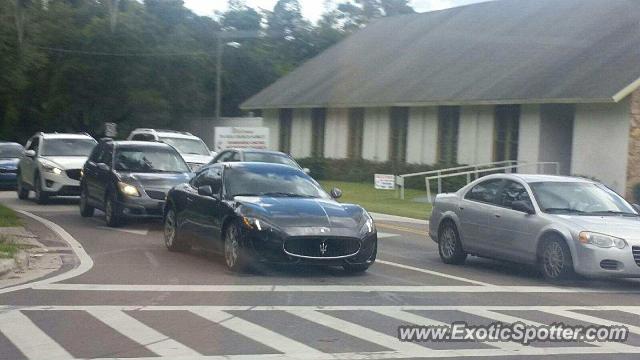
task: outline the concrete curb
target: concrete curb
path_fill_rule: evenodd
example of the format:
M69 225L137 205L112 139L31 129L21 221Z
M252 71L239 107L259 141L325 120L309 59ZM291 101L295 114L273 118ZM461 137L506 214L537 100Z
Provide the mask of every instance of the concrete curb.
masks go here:
M0 259L0 277L1 277L7 274L17 268L17 262L13 259Z
M416 224L427 225L428 221L427 220L423 220L404 217L392 215L385 214L375 213L370 212L370 214L373 218L374 220L383 221L389 221L402 222Z

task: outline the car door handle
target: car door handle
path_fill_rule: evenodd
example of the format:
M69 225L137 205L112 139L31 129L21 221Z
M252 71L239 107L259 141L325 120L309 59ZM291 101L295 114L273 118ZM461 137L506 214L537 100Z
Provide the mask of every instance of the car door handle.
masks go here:
M463 206L459 207L459 210L463 211L464 209L465 211L465 207L461 207Z
M493 215L497 218L501 218L501 215L499 214L495 214Z

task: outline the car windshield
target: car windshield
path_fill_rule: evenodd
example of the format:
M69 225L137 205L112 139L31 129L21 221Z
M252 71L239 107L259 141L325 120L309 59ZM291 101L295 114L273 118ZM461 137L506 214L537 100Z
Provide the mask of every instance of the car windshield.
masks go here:
M268 167L262 167L258 168L230 168L225 171L225 184L227 194L232 197L237 196L259 196L292 197L324 198L327 199L331 198L313 181L305 174L297 169L280 167L276 168Z
M23 147L19 145L15 144L0 144L0 158L6 159L7 158L19 158L23 155L24 151Z
M125 148L116 150L115 163L115 169L119 171L129 172L148 173L168 172L173 173L185 173L190 171L187 165L179 154L174 150L170 148L147 148L141 147L139 148Z
M271 163L282 164L299 168L301 167L293 160L287 156L280 154L275 153L253 152L245 152L244 157L245 162L256 162Z
M203 155L210 156L210 152L203 142L197 139L177 138L165 137L160 138L161 141L174 147L181 153L184 154Z
M572 182L539 182L530 184L534 195L542 211L549 213L570 213L588 215L606 215L625 214L634 215L636 214L632 207L621 197L609 189L599 184Z
M41 154L43 156L69 156L88 157L96 145L96 141L92 139L68 138L57 138L55 139L46 139L43 143Z

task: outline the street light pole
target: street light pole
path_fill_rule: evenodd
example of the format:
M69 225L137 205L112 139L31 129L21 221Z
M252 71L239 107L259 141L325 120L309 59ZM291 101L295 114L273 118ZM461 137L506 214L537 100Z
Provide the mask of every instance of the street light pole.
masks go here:
M216 63L216 83L215 116L216 123L219 124L221 117L221 96L222 86L221 82L223 46L221 33L218 33L217 40Z

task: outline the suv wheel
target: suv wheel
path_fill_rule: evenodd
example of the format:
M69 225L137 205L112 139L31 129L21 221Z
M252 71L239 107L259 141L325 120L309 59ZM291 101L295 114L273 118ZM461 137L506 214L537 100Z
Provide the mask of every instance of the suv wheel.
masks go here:
M82 217L92 217L94 214L95 209L91 206L88 203L88 197L86 185L82 185L81 190L79 206L80 208L80 213Z
M17 180L17 193L18 197L20 200L24 200L28 199L29 195L29 190L25 185L22 179L22 177L20 173L18 173Z
M107 226L112 227L119 227L122 223L122 215L118 205L116 197L112 191L111 193L107 195L105 202L105 217Z
M42 188L42 182L38 173L35 177L34 181L35 193L35 199L37 203L42 205L47 203L49 199L49 194L45 191Z
M448 222L443 224L438 234L438 248L440 257L443 262L447 264L462 264L466 260L467 256L462 247L458 232L456 227L452 222Z

